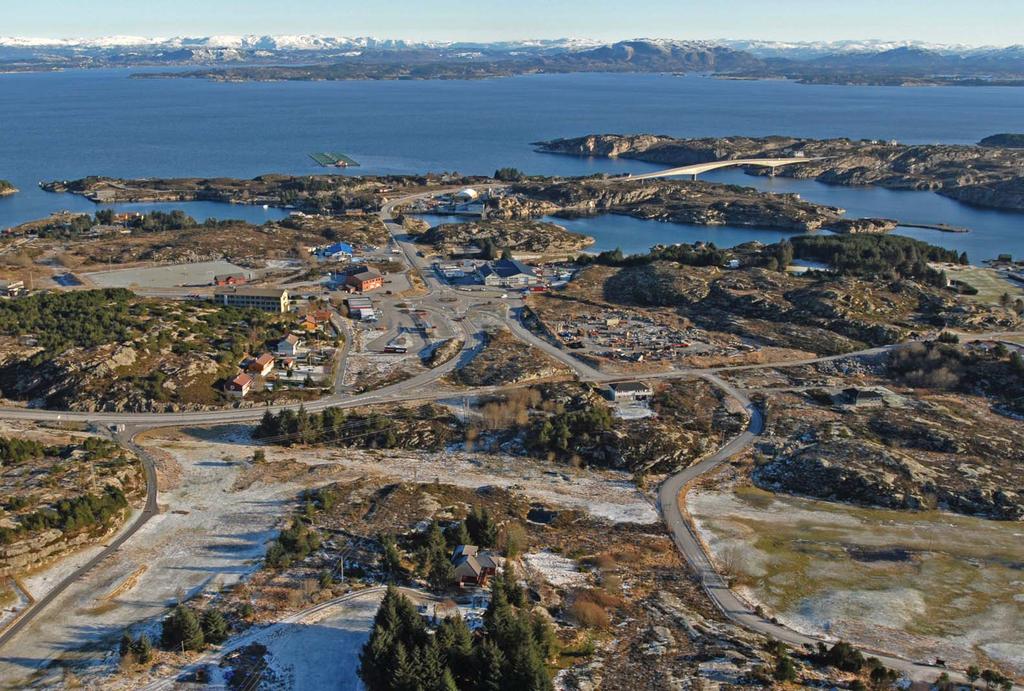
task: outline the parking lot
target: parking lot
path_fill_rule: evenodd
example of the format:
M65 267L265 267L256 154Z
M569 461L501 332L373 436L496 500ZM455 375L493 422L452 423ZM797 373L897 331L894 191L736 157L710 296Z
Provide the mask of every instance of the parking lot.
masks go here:
M215 276L220 274L249 273L248 270L223 260L205 262L178 264L145 268L134 268L82 274L90 281L98 286L106 288L166 288L204 286L212 284Z

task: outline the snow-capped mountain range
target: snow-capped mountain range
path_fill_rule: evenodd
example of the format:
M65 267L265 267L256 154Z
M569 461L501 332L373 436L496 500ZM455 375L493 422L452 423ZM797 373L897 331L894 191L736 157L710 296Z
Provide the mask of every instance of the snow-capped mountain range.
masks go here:
M220 35L189 37L183 36L164 38L119 35L96 38L68 38L0 37L0 47L29 49L38 48L56 48L86 50L122 49L127 48L161 50L189 48L211 48L262 51L296 51L388 49L445 48L461 46L477 46L498 50L584 50L610 44L609 42L583 38L570 38L491 42L442 41L413 41L398 39L380 39L372 37L348 37L302 34L298 35ZM800 42L730 39L708 40L648 39L635 40L664 45L717 45L747 52L759 57L811 58L831 54L883 52L900 48L912 48L945 54L968 55L1003 50L1003 46L970 46L959 44L936 44L917 41L855 40Z

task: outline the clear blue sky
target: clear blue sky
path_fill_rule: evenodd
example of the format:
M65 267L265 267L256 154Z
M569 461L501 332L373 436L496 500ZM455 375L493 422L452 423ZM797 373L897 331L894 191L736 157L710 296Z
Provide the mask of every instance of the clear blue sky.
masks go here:
M89 37L117 34L153 36L189 35L314 33L328 35L369 35L391 38L482 41L527 38L586 37L606 40L637 37L688 38L745 38L791 40L827 40L857 38L904 39L975 44L1004 44L1024 42L1024 0L754 0L464 0L230 0L50 0L46 3L17 0L4 4L0 36Z

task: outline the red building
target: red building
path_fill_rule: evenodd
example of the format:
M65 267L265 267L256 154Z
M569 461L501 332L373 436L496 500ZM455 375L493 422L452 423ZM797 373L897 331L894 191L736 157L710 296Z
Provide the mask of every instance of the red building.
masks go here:
M383 286L384 280L382 274L374 269L368 269L348 276L346 280L346 285L360 292L365 292L379 288Z
M218 286L241 285L247 283L248 277L244 274L237 273L233 274L228 274L216 275L214 279L214 284Z

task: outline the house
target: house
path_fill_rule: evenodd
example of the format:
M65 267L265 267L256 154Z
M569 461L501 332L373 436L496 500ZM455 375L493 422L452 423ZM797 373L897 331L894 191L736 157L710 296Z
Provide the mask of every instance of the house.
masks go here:
M248 372L254 376L260 376L265 377L271 373L274 369L275 359L273 355L269 353L265 353L256 358L250 360L246 368Z
M215 275L214 280L214 286L224 286L241 285L246 283L248 279L247 275L243 273L233 273L229 274L223 274Z
M337 242L317 250L316 255L324 259L342 260L351 257L354 253L354 249L350 244L342 242Z
M275 349L278 355L291 357L295 357L298 353L301 347L301 341L299 337L293 334L289 334L277 343Z
M488 551L482 551L475 545L459 545L454 550L451 559L454 569L456 582L460 586L468 585L485 586L488 578L495 575L501 566L502 559Z
M521 288L539 284L541 280L532 267L512 259L502 259L484 264L478 271L481 281L487 286L507 288Z
M366 292L383 286L384 280L379 271L371 268L348 276L346 280L346 285L360 292Z
M611 400L617 402L626 401L649 400L653 395L653 390L649 385L641 382L623 382L611 384L609 388L609 396Z
M222 305L240 308L251 308L280 313L289 312L290 304L288 290L279 288L261 288L228 286L214 292L214 301Z
M0 295L10 297L14 297L19 295L25 291L25 285L23 280L5 280L0 282Z
M237 376L226 383L225 388L226 393L231 396L240 398L244 398L250 391L254 379L247 374L243 373Z

